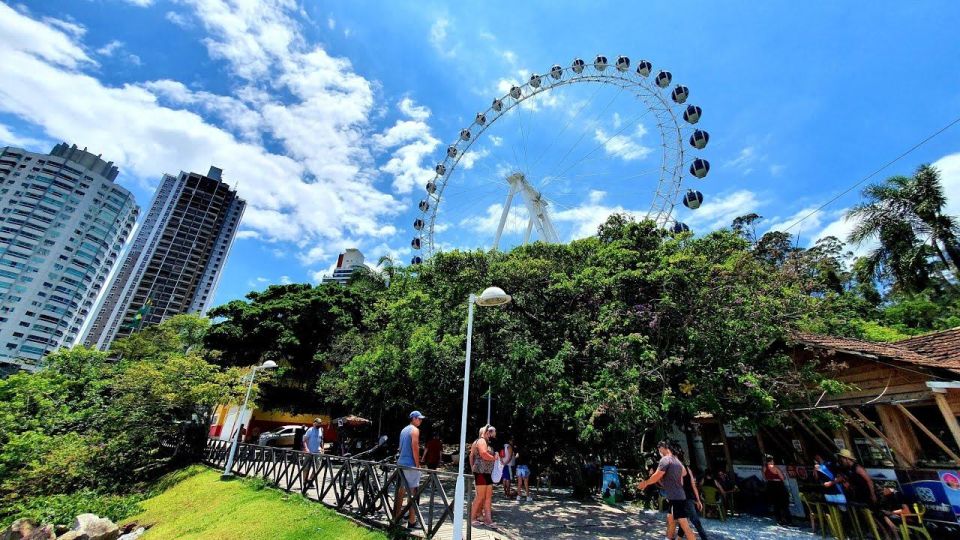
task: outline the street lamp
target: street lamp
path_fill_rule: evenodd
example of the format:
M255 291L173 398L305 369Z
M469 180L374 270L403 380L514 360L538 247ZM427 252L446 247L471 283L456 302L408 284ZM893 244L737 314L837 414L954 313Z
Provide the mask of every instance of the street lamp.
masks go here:
M474 304L484 307L497 306L505 304L511 301L511 297L498 287L488 287L478 297L471 293L468 298L468 321L464 378L458 470L458 474L456 483L453 522L453 540L462 540L465 491L464 470L467 421L467 411L469 395L469 385L471 365L471 353L474 310Z
M278 367L277 363L271 360L267 360L260 365L254 367L250 375L250 380L242 406L234 418L230 432L232 440L230 450L225 468L221 476L221 480L228 480L233 478L232 468L237 447L237 442L238 436L233 434L233 429L236 425L237 417L240 417L246 409L249 398L256 375L258 369L274 369Z

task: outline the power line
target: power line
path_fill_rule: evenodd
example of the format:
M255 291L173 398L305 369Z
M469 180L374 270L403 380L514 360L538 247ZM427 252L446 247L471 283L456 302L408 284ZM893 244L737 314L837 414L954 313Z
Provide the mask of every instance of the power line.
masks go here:
M928 142L941 134L953 126L960 122L960 117L957 118L910 148L857 182L836 196L782 230L784 232L788 231L792 228L804 221L858 187L887 168L913 152Z

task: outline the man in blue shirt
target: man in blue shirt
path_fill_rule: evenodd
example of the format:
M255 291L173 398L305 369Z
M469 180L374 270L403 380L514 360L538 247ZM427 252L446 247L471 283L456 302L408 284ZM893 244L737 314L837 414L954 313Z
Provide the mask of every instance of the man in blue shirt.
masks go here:
M298 449L309 454L318 454L323 453L323 433L322 420L319 418L315 418L312 427L307 430L303 437L302 448ZM308 480L308 476L313 468L314 460L311 456L307 456L307 461L302 473L302 485L304 491L313 484L313 479Z
M419 426L426 417L419 411L415 410L409 414L410 424L402 430L399 439L399 454L397 464L404 467L420 468ZM395 509L395 516L399 517L401 504L408 490L412 499L416 497L421 478L421 471L413 469L401 468L401 481ZM408 517L408 528L415 528L417 522L413 504L411 504Z

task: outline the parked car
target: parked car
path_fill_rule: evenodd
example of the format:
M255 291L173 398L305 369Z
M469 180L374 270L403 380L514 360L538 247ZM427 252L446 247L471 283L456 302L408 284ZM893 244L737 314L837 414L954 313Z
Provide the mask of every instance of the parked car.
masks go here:
M265 432L260 435L258 442L260 446L285 447L293 447L295 432L298 428L307 429L303 426L297 425L286 425L277 430Z

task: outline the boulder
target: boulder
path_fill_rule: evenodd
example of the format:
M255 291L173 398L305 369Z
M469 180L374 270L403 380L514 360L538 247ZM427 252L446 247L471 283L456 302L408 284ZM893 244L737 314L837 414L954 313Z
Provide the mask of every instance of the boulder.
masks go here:
M14 522L6 529L0 532L0 540L53 540L56 538L53 525L39 526L35 521L28 519L19 519Z
M120 534L119 527L107 518L101 518L93 514L80 514L75 520L73 526L73 531L86 535L89 540L117 540Z
M26 538L39 526L35 521L27 519L19 519L15 521L7 528L0 533L0 540L21 540L22 538Z
M134 530L130 532L119 537L118 540L138 540L147 530L143 527L139 527Z
M56 538L56 540L89 540L89 538L86 534L71 530Z

